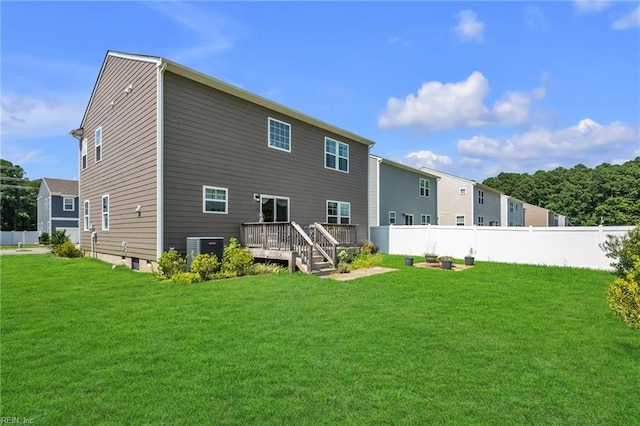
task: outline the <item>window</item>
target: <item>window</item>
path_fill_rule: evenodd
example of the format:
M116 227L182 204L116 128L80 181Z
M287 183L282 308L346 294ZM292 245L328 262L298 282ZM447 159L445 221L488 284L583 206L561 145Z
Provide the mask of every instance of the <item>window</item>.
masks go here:
M510 212L514 212L514 206L513 202L510 202L509 205L509 210Z
M104 195L102 198L102 230L109 230L109 195Z
M228 190L225 188L203 186L203 213L226 214L228 213Z
M517 213L519 209L518 204L515 204L515 210Z
M456 217L456 226L464 226L465 224L465 216L463 215L459 215L457 216Z
M419 195L425 197L429 197L430 193L430 183L427 179L421 178L420 179L419 185L420 189Z
M499 226L499 222L494 220L495 221L490 221L489 224L489 226Z
M81 166L82 170L86 169L87 165L87 149L88 151L87 144L87 139L83 139L82 141L81 156Z
M459 188L459 195L466 195L466 188Z
M63 210L66 211L74 211L75 209L75 198L71 197L64 197L63 200Z
M332 201L327 201L327 222L337 224L350 224L350 203L346 202Z
M396 224L396 212L394 211L389 211L389 224L391 225Z
M512 227L514 226L514 222L513 221L509 221L509 226Z
M431 216L426 214L421 214L421 225L427 225L431 224Z
M345 172L349 171L348 167L349 157L349 147L347 144L325 137L325 167Z
M87 199L85 202L84 200L83 212L84 231L89 231L90 229L90 203Z
M480 226L484 226L484 217L482 216L478 216L477 225Z
M480 190L478 192L478 203L482 205L484 204L484 191Z
M268 119L269 127L269 147L285 151L290 152L291 148L291 128L290 124L271 118Z
M405 225L413 225L414 223L414 215L412 214L404 214L405 220Z
M289 222L289 198L263 195L261 197L261 203L260 212L261 214L260 219L265 222Z
M95 161L96 163L100 161L101 161L102 147L102 132L101 128L97 128L95 132Z

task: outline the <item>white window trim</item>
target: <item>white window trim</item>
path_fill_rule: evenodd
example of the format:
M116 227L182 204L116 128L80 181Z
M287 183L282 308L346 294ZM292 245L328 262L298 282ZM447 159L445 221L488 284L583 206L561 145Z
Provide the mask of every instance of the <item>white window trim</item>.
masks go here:
M81 150L81 169L83 170L87 168L88 164L88 142L86 138L85 137L82 141Z
M75 209L75 198L73 197L63 197L63 211L74 211ZM67 200L71 200L71 208L67 208L66 203Z
M102 127L98 127L95 131L94 134L95 150L94 149L95 159L95 163L97 163L101 161L103 157L104 152L103 149L103 134ZM98 130L100 133L100 142L98 145L97 140L97 136ZM97 153L98 151L98 146L100 149L100 157L99 159Z
M261 194L259 202L260 202L259 210L261 215L262 215L262 209L263 205L262 203L263 199L284 200L288 201L287 202L287 222L291 221L290 220L290 206L291 204L290 197L265 194ZM278 222L273 222L276 223Z
M342 142L330 137L325 137L324 154L324 165L326 169L333 170L344 173L349 173L350 167L350 153L349 144ZM339 151L340 153L340 145L346 146L347 150L347 158L346 156L347 164L347 170L341 170L339 167L340 162L340 158L346 158L340 156ZM327 139L336 143L336 153L334 154L327 152ZM331 167L327 166L327 162L326 160L327 154L331 155L335 155L335 167Z
M229 208L229 193L228 188L211 186L203 185L202 196L202 212L208 214L228 214ZM213 211L206 211L206 201L212 201L221 202L221 200L208 200L206 197L206 189L220 190L224 191L226 196L224 202L225 206L225 210L223 212Z
M431 215L427 214L421 214L421 225L427 225L431 224Z
M110 199L108 194L102 196L101 211L101 226L103 231L108 231L110 228ZM105 213L104 208L104 199L107 199L107 210ZM105 223L105 215L107 219L107 226L106 228L104 227Z
M389 225L393 225L397 224L397 216L395 211L389 211L388 217L389 221ZM393 216L393 223L392 220L392 214Z
M292 138L292 126L288 123L268 116L268 123L267 127L268 137L268 147L274 149L286 152L291 152ZM288 149L282 148L278 146L272 144L271 135L271 121L286 125L289 129L289 134Z
M89 231L90 229L90 201L86 199L83 203L83 211L84 231Z
M351 224L352 211L351 210L351 204L352 203L348 202L333 200L326 200L325 208L326 218L326 222L329 223L328 206L329 203L337 203L337 221L338 222L334 223L339 225L344 223L341 222L342 217L341 212L341 205L345 204L349 206L349 217L348 215L349 220L347 224Z
M484 191L482 190L478 190L478 204L480 205L484 205Z
M459 195L466 195L466 189L465 187L461 187L460 189L459 187Z
M428 198L430 197L430 182L428 179L424 178L420 178L419 183L419 195L423 197ZM424 188L423 186L423 181L425 184ZM423 188L424 189L424 193L426 194L423 194Z
M465 215L459 214L458 213L455 217L455 225L458 226L465 226L466 222L466 218ZM458 223L458 217L461 217L463 219L463 223L461 224Z
M479 214L477 221L477 225L480 226L484 226L484 216L480 215Z
M405 218L405 225L414 225L415 223L414 219L414 215L412 214L404 214ZM407 223L409 218L411 223Z

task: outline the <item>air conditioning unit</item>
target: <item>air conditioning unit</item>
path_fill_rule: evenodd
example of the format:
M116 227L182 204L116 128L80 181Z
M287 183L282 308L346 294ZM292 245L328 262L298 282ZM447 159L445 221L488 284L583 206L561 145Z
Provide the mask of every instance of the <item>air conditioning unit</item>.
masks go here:
M187 237L186 248L187 254L186 258L188 267L190 267L191 263L196 256L200 254L207 254L216 255L219 261L222 261L224 245L224 238L220 237Z

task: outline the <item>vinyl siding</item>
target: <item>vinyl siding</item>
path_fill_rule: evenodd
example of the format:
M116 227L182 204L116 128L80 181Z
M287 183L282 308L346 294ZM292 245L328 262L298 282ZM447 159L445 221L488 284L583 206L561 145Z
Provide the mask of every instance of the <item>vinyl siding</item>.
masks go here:
M50 230L49 217L50 219L50 209L49 211L50 199L49 192L45 184L41 183L37 199L37 229L40 233L44 232L51 233Z
M152 63L111 56L107 56L97 82L82 125L88 148L87 168L80 171L80 201L90 200L90 221L98 235L96 250L101 253L123 256L122 241L127 243L126 255L149 260L156 260L156 66ZM110 202L110 225L108 231L102 231L102 196L108 194ZM95 130L102 127L102 161L95 163ZM81 247L86 250L91 248L90 232L81 231ZM137 205L142 205L141 216L134 212ZM132 93L125 94L125 89L132 84ZM81 161L79 149L78 161Z
M441 175L441 179L438 182L438 212L439 220L438 224L452 226L456 225L456 215L465 215L465 225L469 225L473 224L472 209L473 185L469 182L465 180L446 175ZM460 196L459 191L460 188L466 188L466 194Z
M501 199L500 194L492 191L484 187L475 186L473 190L474 197L473 201L474 207L474 212L473 221L466 222L469 225L478 225L478 216L484 216L484 226L489 226L490 222L494 221L498 223L498 225L503 225L501 215ZM484 204L479 204L478 200L480 191L484 191Z
M369 160L369 226L379 226L381 222L379 220L379 160L375 157L370 157Z
M241 222L257 222L259 205L253 198L254 193L290 198L290 219L304 225L315 221L322 222L326 221L326 200L351 202L351 223L359 225L358 240L366 240L368 223L367 197L368 185L368 146L316 127L170 72L164 74L164 249L174 247L180 251L186 251L186 237L207 236L224 237L226 243L230 237L239 237ZM324 136L349 144L349 173L326 169L324 165ZM202 185L228 188L228 214L210 214L202 212ZM268 147L268 117L291 124L291 153Z
M402 225L406 222L404 214L412 214L414 217L414 225L420 225L421 214L430 215L432 224L437 224L437 183L435 179L429 178L419 173L412 173L406 170L395 167L384 162L384 159L380 166L380 198L379 219L381 225L389 225L389 211L396 211L396 225ZM428 179L430 187L430 196L426 197L420 196L419 189L419 183L421 178Z

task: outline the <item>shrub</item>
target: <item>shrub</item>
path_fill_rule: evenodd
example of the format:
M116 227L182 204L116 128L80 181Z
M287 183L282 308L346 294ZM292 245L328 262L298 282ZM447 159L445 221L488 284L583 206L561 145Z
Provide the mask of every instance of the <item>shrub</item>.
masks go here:
M64 243L53 246L53 251L56 256L68 258L75 258L82 257L83 253L81 249L77 248L72 242L67 240Z
M375 254L379 252L379 248L376 244L371 241L364 241L360 246L360 251L361 253L370 254Z
M183 272L183 268L186 263L186 259L181 256L178 252L172 249L168 251L163 252L158 262L159 271L162 277L166 279L171 279L173 275L179 272Z
M610 265L616 269L616 275L620 278L625 278L627 273L634 268L634 258L640 255L640 224L629 231L625 236L619 236L607 235L607 242L600 244L600 248L606 252L606 256L614 260Z
M350 264L346 262L342 261L338 262L337 268L336 268L339 273L349 273L351 270Z
M279 264L270 262L268 263L255 263L248 269L248 274L253 275L280 274L285 273L289 273L289 269Z
M352 262L354 257L353 253L349 250L345 248L340 248L337 254L337 257L338 263L344 263L348 264Z
M245 275L248 270L253 263L254 259L252 254L248 249L242 248L237 239L232 237L228 245L224 248L223 257L223 263L222 267L224 271L233 273L238 276Z
M640 277L640 256L635 256L635 260L633 268L627 272L625 278L616 278L613 283L608 288L607 298L610 309L624 322L628 324L635 329L640 330L640 289L639 285Z
M214 274L220 269L220 263L216 255L204 254L198 254L193 260L191 264L191 272L198 274L200 277L201 281L208 281L213 278Z
M68 241L70 241L69 238L70 237L66 234L66 230L62 229L58 230L55 230L52 234L50 240L51 245L55 247L60 245Z
M42 232L39 237L39 243L43 245L49 245L50 243L50 237L48 233L46 232Z
M182 284L192 284L201 282L201 276L197 273L193 272L177 271L171 276L170 281Z
M362 252L356 256L353 260L351 264L351 268L354 269L370 268L372 267L382 265L383 257L381 253L371 254L366 253Z

